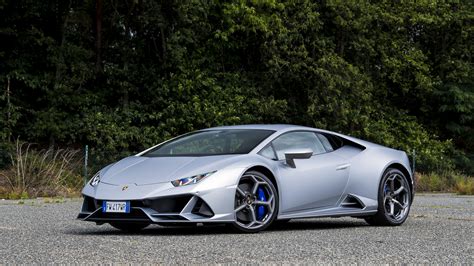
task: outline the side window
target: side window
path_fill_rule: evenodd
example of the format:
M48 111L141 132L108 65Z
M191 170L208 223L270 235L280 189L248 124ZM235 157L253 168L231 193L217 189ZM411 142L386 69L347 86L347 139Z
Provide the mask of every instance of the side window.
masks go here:
M318 134L316 134L322 143L322 144L328 153L329 152L334 150L328 139L325 135L317 133Z
M272 142L274 148L277 154L278 160L281 160L285 158L285 151L293 149L299 149L308 148L312 150L314 154L319 154L325 152L324 146L314 132L291 132L282 135L276 139Z
M262 156L272 160L276 160L275 154L273 149L271 145L267 145L266 147L261 150L258 154L260 154Z
M329 141L334 151L344 146L344 141L340 138L336 136L329 134L328 134L324 136L326 136L326 137Z

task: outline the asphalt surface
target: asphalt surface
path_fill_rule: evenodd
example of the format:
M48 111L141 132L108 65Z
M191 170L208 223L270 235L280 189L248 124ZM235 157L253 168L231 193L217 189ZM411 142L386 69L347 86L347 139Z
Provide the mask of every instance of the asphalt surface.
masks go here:
M92 223L77 221L75 217L80 208L81 203L80 199L76 199L57 202L43 199L27 201L22 204L17 201L0 201L0 264L61 263L178 263L182 264L221 263L340 263L474 263L474 197L441 194L436 195L417 195L409 217L404 225L397 227L370 227L362 219L348 218L327 218L295 220L281 226L256 234L235 234L222 227L167 228L156 226L150 226L139 234L127 234L116 230L108 225L97 226Z

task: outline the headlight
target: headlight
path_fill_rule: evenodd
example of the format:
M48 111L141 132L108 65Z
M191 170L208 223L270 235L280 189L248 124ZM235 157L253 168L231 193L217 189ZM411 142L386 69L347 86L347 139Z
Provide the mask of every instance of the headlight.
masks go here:
M214 171L210 172L202 174L184 178L179 179L171 182L175 187L184 186L192 184L195 184L199 182L203 179L215 173L217 171Z
M90 185L94 187L99 184L100 180L100 172L99 172L95 174L90 181Z

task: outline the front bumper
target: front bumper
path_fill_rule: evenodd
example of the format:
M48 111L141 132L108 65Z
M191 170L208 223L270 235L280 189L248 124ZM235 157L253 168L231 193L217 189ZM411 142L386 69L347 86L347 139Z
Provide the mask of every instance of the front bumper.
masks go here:
M203 199L195 195L189 194L187 195L181 195L155 198L151 199L135 200L130 200L130 213L106 213L102 211L102 204L103 200L99 200L88 196L84 196L84 200L81 211L77 218L84 221L90 221L99 223L118 222L135 222L158 223L196 223L221 222L232 221L225 215L216 215L209 205Z
M132 182L125 184L111 184L103 182L94 187L88 184L83 188L84 204L77 218L86 221L94 221L100 223L104 223L116 221L136 221L154 223L189 223L231 222L235 220L234 208L235 194L238 181L245 168L234 168L221 170L196 184L180 187L175 187L169 182L138 185ZM103 201L130 201L131 207L129 214L112 214L102 212L101 206Z

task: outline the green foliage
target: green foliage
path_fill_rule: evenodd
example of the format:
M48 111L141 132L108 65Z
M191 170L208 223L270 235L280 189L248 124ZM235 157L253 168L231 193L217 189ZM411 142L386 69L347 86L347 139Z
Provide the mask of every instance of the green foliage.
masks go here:
M30 198L27 192L25 191L21 192L11 191L13 192L8 192L4 194L2 194L2 198L13 199L26 199ZM19 201L18 205L19 204L24 204L24 201Z
M400 113L388 113L384 112L379 114L378 119L370 122L369 126L365 130L363 136L373 141L387 146L406 151L411 158L415 151L417 170L426 171L437 171L437 172L449 170L453 168L453 162L450 156L452 152L452 144L450 140L443 141L439 141L436 136L429 133L417 121L415 117Z
M418 170L443 172L454 168L474 174L474 66L472 60L474 41L474 4L467 2L423 1L419 2L317 1L306 0L290 1L199 1L195 0L177 1L96 0L74 1L26 1L0 0L0 168L8 167L8 156L12 140L19 136L42 147L59 145L81 148L88 143L94 170L118 158L132 154L168 138L193 130L212 126L251 123L293 123L324 128L363 138L412 153L416 149ZM96 13L97 3L102 3L102 13Z
M465 195L474 195L474 178L465 177L458 180L456 184L455 189L458 194Z

